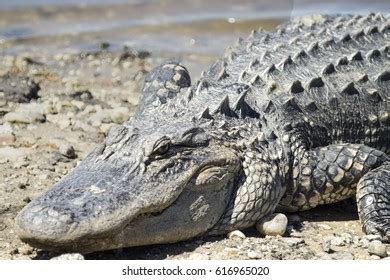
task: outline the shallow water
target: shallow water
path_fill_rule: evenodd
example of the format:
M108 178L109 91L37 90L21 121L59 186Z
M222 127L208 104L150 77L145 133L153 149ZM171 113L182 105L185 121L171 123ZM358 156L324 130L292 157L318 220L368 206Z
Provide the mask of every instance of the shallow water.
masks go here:
M46 51L68 48L94 48L101 42L109 42L114 47L121 47L125 45L138 49L147 49L153 52L164 52L208 55L213 56L221 54L227 45L231 45L238 36L246 36L250 30L260 27L267 29L272 29L281 22L293 16L312 13L358 13L363 14L373 11L390 12L390 0L346 0L342 1L330 0L323 1L307 0L288 1L284 0L246 0L242 1L226 0L211 1L207 0L97 0L63 0L0 0L0 51L7 52L18 51L26 49L42 51L42 45Z

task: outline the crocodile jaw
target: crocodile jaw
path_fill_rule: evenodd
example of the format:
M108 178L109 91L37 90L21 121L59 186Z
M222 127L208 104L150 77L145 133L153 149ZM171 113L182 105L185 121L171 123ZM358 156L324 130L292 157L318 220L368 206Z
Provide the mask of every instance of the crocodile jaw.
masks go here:
M142 214L138 216L122 228L113 229L109 232L97 235L75 237L70 235L65 238L38 236L23 230L19 227L18 234L23 241L37 248L54 251L78 252L83 254L98 251L120 248L157 244L166 244L190 239L203 234L215 225L223 214L233 190L233 182L230 182L228 186L219 192L210 191L206 193L200 194L196 192L185 190L176 201L162 212L157 214Z
M116 248L175 242L191 238L206 232L215 224L222 215L231 196L234 183L234 178L240 167L239 160L235 153L226 149L213 147L209 147L194 155L194 162L179 174L169 174L169 181L163 182L144 181L144 178L152 177L147 173L142 176L134 176L130 179L123 180L125 163L112 167L105 166L102 171L94 169L96 165L93 156L88 157L75 169L51 189L25 207L18 215L16 219L16 231L21 239L32 246L48 250L68 251L85 253ZM206 185L196 186L196 178L204 178L199 174L205 174L204 169L218 167L225 168L229 167L229 178L221 183ZM117 180L112 180L112 174L119 174Z

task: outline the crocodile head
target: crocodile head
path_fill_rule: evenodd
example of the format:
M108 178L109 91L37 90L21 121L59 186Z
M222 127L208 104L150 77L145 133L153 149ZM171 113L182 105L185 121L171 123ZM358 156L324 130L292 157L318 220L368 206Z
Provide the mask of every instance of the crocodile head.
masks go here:
M52 188L25 207L16 218L17 232L22 240L36 247L51 250L60 250L86 252L124 247L175 242L192 238L206 232L214 226L224 213L241 170L241 164L239 153L227 145L223 145L210 131L188 119L181 118L162 121L161 117L155 117L155 122L133 121L111 130L104 142L86 157L79 165Z

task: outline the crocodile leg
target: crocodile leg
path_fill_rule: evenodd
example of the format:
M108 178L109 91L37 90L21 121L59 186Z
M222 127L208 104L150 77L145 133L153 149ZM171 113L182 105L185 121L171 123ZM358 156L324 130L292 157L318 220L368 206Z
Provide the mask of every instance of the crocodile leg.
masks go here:
M368 172L378 167L388 160L388 156L384 153L373 148L360 144L336 144L309 150L297 149L294 154L293 168L292 172L293 180L292 186L288 187L286 192L280 203L279 207L285 210L292 211L298 211L310 209L322 204L334 203L348 198L352 196L356 193L356 187L360 179Z
M360 144L337 144L306 151L302 148L298 148L295 152L295 157L292 170L293 184L287 188L287 190L278 207L279 210L292 211L298 211L310 209L322 204L327 204L337 202L348 198L354 195L357 189L359 204L359 214L365 230L370 233L377 232L377 226L385 226L390 210L384 208L386 204L383 200L389 200L389 192L385 189L390 187L390 178L389 165L383 165L389 163L389 158L385 153L370 147ZM381 218L382 213L387 211L387 216ZM388 217L387 220L387 227L389 226Z
M168 99L173 98L179 93L181 89L191 87L191 80L187 69L183 66L177 63L168 63L155 67L145 78L145 82L143 87L138 109L137 113L141 113L148 107L158 100L161 103L166 103Z
M367 234L374 234L382 236L383 240L389 242L390 240L390 163L387 163L369 172L361 178L357 186L357 203L359 212L359 216L362 223L363 229Z

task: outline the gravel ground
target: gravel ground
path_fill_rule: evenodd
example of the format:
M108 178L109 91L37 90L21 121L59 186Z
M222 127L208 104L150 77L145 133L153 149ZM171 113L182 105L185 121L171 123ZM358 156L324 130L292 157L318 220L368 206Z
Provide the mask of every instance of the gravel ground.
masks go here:
M13 228L14 219L19 210L35 197L50 187L79 163L95 145L101 141L110 127L123 122L130 116L136 107L139 93L143 78L150 69L161 62L165 58L152 56L146 51L137 51L126 49L112 52L105 43L93 51L72 52L41 55L25 52L12 55L0 55L0 232L0 259L50 259L60 254L33 249L20 241L15 234ZM262 236L255 228L226 236L202 238L174 244L123 249L96 253L84 256L76 255L58 256L63 259L241 259L388 259L389 247L378 241L376 236L366 236L362 233L356 212L356 207L353 199L338 204L320 207L311 211L288 215L287 229L283 236Z

